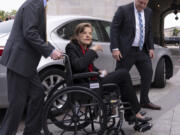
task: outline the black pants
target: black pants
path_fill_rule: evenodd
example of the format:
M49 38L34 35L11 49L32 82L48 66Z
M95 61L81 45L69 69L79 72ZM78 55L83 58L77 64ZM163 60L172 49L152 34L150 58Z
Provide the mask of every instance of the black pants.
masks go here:
M141 85L140 89L141 89L140 99L140 103L142 104L146 104L150 102L148 95L150 86L151 84L153 71L152 67L152 63L148 53L147 53L143 50L144 51L140 51L138 47L131 47L131 48L127 56L123 59L117 62L116 69L116 70L118 69L125 68L129 71L135 63L135 65L140 74L141 78Z
M0 130L0 135L15 135L17 131L18 126L21 120L25 107L27 107L27 114L26 118L25 123L24 135L38 135L42 127L42 116L41 116L43 108L44 92L43 86L42 86L38 75L36 74L29 78L27 78L16 73L8 69L7 71L7 75L8 93L9 106L2 124Z
M133 88L129 73L128 72L126 69L122 69L118 70L114 71L116 72L109 73L106 77L102 79L102 84L110 83L114 83L118 84L118 85L120 88L120 92L122 97L122 101L125 102L129 102L131 104L133 112L136 113L140 111L140 105L139 105L135 90Z

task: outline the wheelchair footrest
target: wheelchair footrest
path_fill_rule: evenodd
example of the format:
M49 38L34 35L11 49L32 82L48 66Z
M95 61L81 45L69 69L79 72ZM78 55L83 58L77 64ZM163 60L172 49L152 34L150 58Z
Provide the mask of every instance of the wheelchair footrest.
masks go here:
M139 123L135 124L134 129L136 131L141 132L145 132L151 129L152 127L152 123L146 122L144 123Z

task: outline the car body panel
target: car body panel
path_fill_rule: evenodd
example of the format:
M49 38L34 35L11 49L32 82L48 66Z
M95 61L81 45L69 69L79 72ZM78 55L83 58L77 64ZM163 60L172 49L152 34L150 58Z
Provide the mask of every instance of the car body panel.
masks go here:
M6 72L6 68L4 66L0 65L0 108L2 108L7 107L8 103L8 99L7 96L8 98L7 93L7 87Z

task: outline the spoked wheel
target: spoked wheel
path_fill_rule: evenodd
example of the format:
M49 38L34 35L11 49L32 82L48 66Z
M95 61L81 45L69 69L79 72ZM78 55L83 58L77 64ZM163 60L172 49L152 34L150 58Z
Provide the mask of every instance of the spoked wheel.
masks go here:
M113 128L116 123L116 118L111 117L112 115L112 107L111 109L110 104L105 104L106 106L107 120L107 126L106 124L107 128L108 129L109 129ZM105 102L104 101L104 103L105 103Z
M116 123L116 119L114 118L112 118L108 120L107 125L108 130L109 129L113 128Z
M69 95L65 94L61 96L58 97L60 98L56 98L56 99L53 103L51 107L51 114L55 115L59 115L59 114L63 113L63 111L66 107L68 103L68 96ZM55 86L49 93L46 98L45 105L48 101L49 103L50 98L63 88L67 87L66 86L64 79L63 81L61 81L57 84ZM57 122L55 121L54 121L55 123Z
M51 93L52 87L53 89L55 85L63 81L65 76L65 72L62 70L58 68L49 68L48 70L44 70L40 72L39 77L40 75L40 80L41 80L43 87L44 85L45 91L45 96L46 94L45 99L46 101L46 99L49 94L50 91Z
M43 121L43 127L45 135L49 135L49 133L55 133L55 132L61 135L70 135L68 134L81 135L94 134L103 135L106 125L107 122L106 117L105 107L100 97L94 92L86 88L80 87L69 87L62 89L53 95L48 101L45 106ZM68 95L68 101L66 105L66 106L61 113L56 113L56 111L54 111L54 102L64 96L64 95Z

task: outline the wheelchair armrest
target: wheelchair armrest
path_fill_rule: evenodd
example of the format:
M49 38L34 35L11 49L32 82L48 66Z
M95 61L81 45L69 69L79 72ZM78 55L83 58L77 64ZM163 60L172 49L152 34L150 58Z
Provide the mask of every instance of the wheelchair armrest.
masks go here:
M117 84L113 83L106 83L108 84L103 84L102 87L110 88L114 88L112 87L119 89L119 86Z
M85 78L98 77L99 75L99 73L97 72L84 72L86 73L81 73L73 74L73 79L81 79Z

